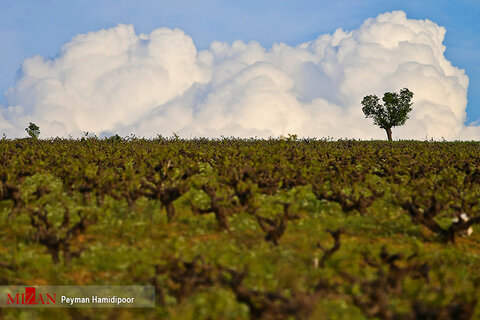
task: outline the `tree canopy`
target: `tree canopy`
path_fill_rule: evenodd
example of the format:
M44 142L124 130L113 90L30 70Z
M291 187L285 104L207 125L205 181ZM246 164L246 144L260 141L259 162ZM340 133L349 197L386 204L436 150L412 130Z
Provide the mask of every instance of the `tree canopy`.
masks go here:
M374 124L387 131L388 140L392 141L391 128L397 126L404 125L407 119L409 119L408 114L412 109L412 104L411 100L414 94L407 88L402 88L399 93L393 92L385 92L383 99L383 104L379 103L380 99L375 95L369 95L363 98L361 103L363 106L362 110L366 117L367 118L373 118Z

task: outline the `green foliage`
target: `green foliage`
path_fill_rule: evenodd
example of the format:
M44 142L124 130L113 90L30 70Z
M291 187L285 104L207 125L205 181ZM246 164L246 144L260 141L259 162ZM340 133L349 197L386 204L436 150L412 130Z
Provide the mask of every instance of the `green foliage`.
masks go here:
M115 135L108 138L106 140L113 142L121 142L123 139L117 134L115 134Z
M30 122L29 126L26 128L25 129L25 130L31 138L35 139L39 139L38 138L40 134L40 128L35 124Z
M152 285L156 286L157 304L155 309L79 310L58 309L29 311L1 309L0 316L8 319L35 318L244 319L368 319L462 318L480 318L480 309L474 301L480 296L480 278L477 271L480 260L480 231L477 224L472 224L474 231L471 237L461 237L451 219L464 212L476 220L480 209L480 144L476 142L433 142L331 141L296 138L262 140L224 139L220 140L164 138L149 140L132 137L128 139L86 137L79 140L53 139L32 143L28 139L0 140L0 282L5 284L106 285ZM336 245L335 231L341 235Z
M403 88L399 93L385 92L383 99L383 105L379 103L379 98L375 95L369 95L364 98L361 103L363 106L362 110L367 118L373 118L374 124L385 130L389 131L392 127L404 125L408 118L408 114L412 109L412 104L411 100L414 94L406 88ZM389 140L391 140L391 132L389 135Z

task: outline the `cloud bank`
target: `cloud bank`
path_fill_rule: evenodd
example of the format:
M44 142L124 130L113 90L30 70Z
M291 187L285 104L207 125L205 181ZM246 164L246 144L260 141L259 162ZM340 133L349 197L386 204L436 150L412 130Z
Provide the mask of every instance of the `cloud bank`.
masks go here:
M374 139L385 139L385 133L362 115L360 102L365 95L376 94L381 97L385 91L397 91L405 86L415 93L413 111L406 125L393 129L394 138L411 139L479 139L480 127L465 126L468 80L464 70L454 67L444 56L445 48L443 44L445 29L428 20L411 20L400 10L366 20L358 29L351 31L338 30L294 47L281 43L267 49L256 42L212 43L207 50L198 51L191 38L179 29L159 28L148 34L135 35L133 26L121 24L114 28L78 35L65 45L56 58L33 57L24 61L15 85L6 92L7 106L0 106L0 131L10 137L25 136L24 128L32 121L39 125L43 137L58 136L79 136L86 132L102 135L114 134L153 137L159 134L169 136L174 132L183 137L218 137L222 136L265 137L295 134L299 136Z

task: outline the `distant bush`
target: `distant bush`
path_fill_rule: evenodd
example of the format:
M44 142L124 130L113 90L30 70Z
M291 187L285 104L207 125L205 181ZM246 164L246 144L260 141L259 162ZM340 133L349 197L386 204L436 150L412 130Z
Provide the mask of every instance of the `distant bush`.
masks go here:
M38 139L38 138L40 134L40 128L35 124L30 122L29 126L26 128L25 129L25 130L31 138Z

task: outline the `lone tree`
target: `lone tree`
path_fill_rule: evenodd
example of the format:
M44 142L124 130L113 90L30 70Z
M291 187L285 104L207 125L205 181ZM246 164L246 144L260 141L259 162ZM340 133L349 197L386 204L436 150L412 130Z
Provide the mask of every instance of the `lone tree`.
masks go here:
M25 129L25 130L31 138L36 139L38 139L38 137L40 133L40 128L35 124L30 122L29 126L26 128Z
M408 114L412 109L412 104L411 100L414 94L406 88L403 88L400 93L392 92L385 92L383 99L384 105L379 103L379 98L375 95L369 95L363 98L362 103L363 107L362 110L366 117L367 118L373 118L374 124L385 130L389 141L392 141L392 133L391 128L405 124L406 120L409 119Z

